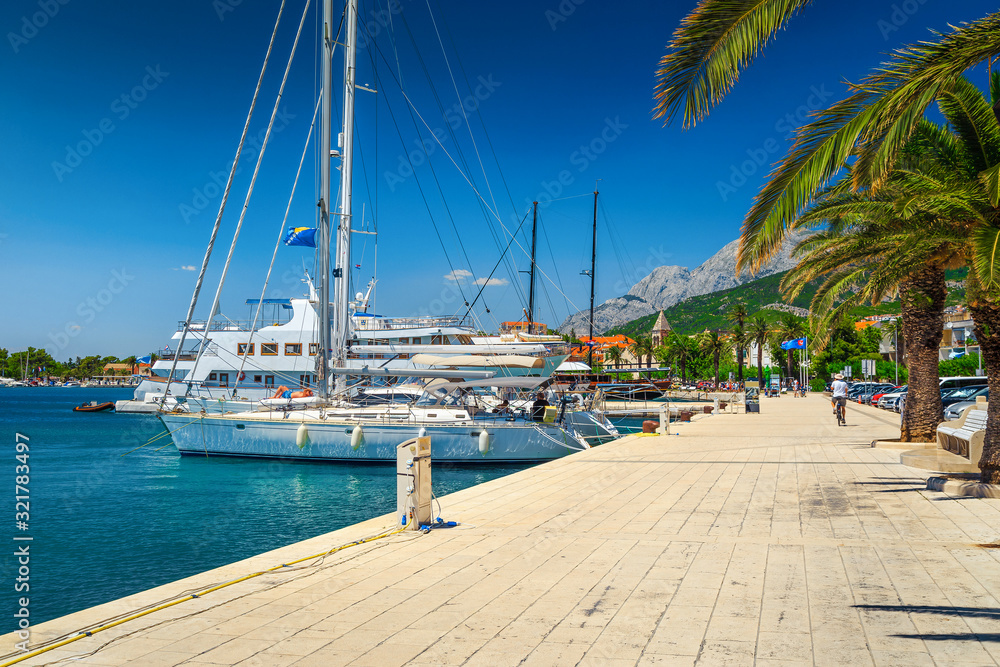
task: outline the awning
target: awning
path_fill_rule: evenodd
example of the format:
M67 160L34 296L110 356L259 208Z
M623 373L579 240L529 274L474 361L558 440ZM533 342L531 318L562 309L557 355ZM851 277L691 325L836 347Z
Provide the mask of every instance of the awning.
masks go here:
M412 356L410 360L414 363L429 366L463 368L490 368L503 367L532 369L539 368L544 368L545 363L543 358L514 355L460 355L445 357L421 353Z
M588 372L592 369L586 364L582 362L572 361L566 361L559 365L555 370L555 372L577 372L579 371Z

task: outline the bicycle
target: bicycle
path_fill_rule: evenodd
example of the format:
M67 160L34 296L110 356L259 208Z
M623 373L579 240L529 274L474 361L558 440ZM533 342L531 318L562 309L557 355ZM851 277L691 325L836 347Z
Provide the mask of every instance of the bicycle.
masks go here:
M846 425L845 407L846 399L835 399L835 412L838 424L838 426L842 426Z

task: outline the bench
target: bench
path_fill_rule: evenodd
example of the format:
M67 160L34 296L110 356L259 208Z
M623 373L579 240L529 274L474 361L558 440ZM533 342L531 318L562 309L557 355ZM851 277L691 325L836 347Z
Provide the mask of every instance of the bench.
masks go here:
M958 421L941 423L937 429L937 443L941 448L969 459L973 463L978 463L982 453L987 417L987 403L978 403L965 410Z

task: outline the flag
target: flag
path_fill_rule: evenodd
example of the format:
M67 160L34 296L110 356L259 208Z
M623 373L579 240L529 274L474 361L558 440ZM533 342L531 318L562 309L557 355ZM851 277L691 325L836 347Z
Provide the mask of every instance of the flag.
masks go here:
M317 228L298 227L296 228L288 228L288 232L284 240L285 245L290 246L297 246L316 247L315 236Z
M806 349L806 338L801 338L783 342L780 347L785 350L802 349Z
M140 364L151 364L151 355L147 355L137 359L137 363Z

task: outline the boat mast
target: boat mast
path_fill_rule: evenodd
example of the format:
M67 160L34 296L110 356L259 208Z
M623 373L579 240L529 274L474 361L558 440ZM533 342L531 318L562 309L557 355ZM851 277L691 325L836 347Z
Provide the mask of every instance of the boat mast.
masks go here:
M598 191L595 183L593 218L592 255L592 262L590 272L591 281L590 300L589 329L589 341L588 364L593 370L594 328L594 306L595 284L597 224Z
M349 290L352 212L353 143L356 57L357 43L357 0L349 0L347 9L344 51L344 90L343 129L338 142L340 148L341 166L340 199L336 261L333 274L335 288L334 349L335 360L338 366L346 365L346 352L350 323L349 305L350 297ZM346 388L346 377L337 375L335 390L340 393Z
M322 80L321 92L322 100L320 142L317 150L320 170L320 188L318 205L320 209L318 254L317 264L319 320L317 368L320 394L323 399L328 398L330 387L329 383L330 323L329 291L330 273L330 184L331 152L332 80L332 60L334 44L332 0L326 0L323 4L323 37Z
M536 259L536 242L537 220L537 211L538 203L536 200L533 205L532 241L531 250L531 260L529 286L528 325L528 334L533 334L534 310L535 265Z

